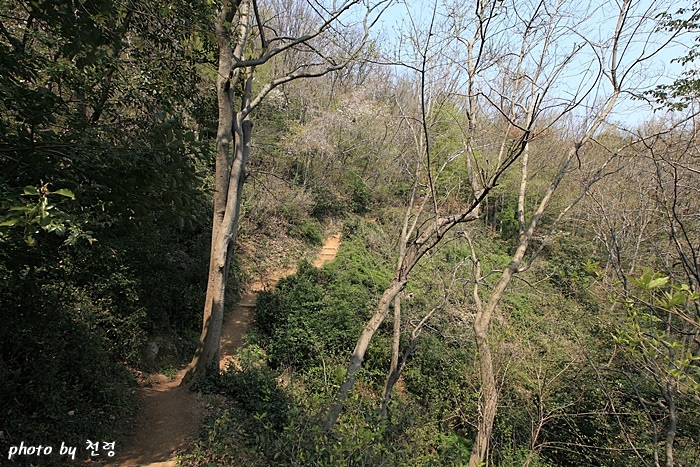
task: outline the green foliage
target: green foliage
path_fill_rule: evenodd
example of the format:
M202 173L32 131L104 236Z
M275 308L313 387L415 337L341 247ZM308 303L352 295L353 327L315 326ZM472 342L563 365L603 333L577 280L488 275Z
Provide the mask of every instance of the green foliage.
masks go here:
M290 231L290 235L304 240L311 245L321 245L323 242L323 238L320 225L316 220L307 219L300 224L293 227Z
M0 5L0 250L0 338L0 400L3 423L0 443L67 441L79 446L88 438L113 438L133 407L131 378L124 365L140 366L142 346L153 333L188 335L200 325L209 241L204 225L210 211L206 185L208 148L186 124L183 110L196 91L200 78L189 47L192 29L209 9L198 2L174 2L164 9L155 2L140 3L138 14L127 5L104 1L80 2L68 6L54 0L30 2L11 0Z
M385 266L369 253L361 240L349 236L344 238L342 247L335 261L320 270L303 261L299 266L297 274L280 281L274 292L264 292L258 297L256 319L257 337L266 350L272 366L278 368L287 364L297 368L307 368L322 363L323 359L339 357L352 346L373 301L388 283Z
M696 61L700 52L697 43L690 47L684 56L671 59L671 63L679 63L685 68L681 77L677 78L670 84L662 84L658 85L653 89L645 92L645 95L651 96L656 103L669 110L681 111L689 107L697 98L700 94L700 80L696 69L687 66ZM684 20L672 19L671 15L666 14L666 28L669 30L678 30L697 31L698 27L698 17L696 12L688 19ZM677 14L681 15L685 12L681 8Z
M700 43L696 36L694 41L685 51L685 55L671 59L671 63L679 63L685 68L681 77L677 78L673 83L657 85L654 89L648 91L644 94L652 97L657 103L670 110L684 110L695 101L700 94L700 81L697 70L689 65L693 65L700 54ZM659 14L660 23L662 28L670 33L696 33L700 27L700 16L697 2L693 2L692 6L687 8L679 8L675 11L665 11Z
M327 217L339 216L345 212L347 207L339 192L332 187L326 185L319 184L313 187L314 206L312 211L312 215L320 219Z
M484 203L485 219L491 230L498 233L506 241L513 243L518 240L519 232L519 226L517 220L517 198L514 190L497 187L487 198ZM513 182L509 182L506 177L506 183L509 183L508 188L514 186Z
M700 324L695 320L698 296L687 284L674 284L669 277L645 268L641 276L633 277L631 281L637 288L620 300L623 310L612 338L619 350L619 372L625 376L624 385L635 403L654 427L663 432L670 427L667 421L671 413L669 407L674 407L677 424L674 452L676 460L692 452L686 447L697 442L690 433L697 429L699 421L694 409L700 390L700 363L698 342L686 338L691 334L699 332ZM645 400L660 400L662 404L653 405L644 403ZM649 450L659 447L650 442Z
M327 331L342 339L343 328L347 328L348 323L334 330L326 319L331 318L323 306L324 292L323 283L330 281L327 274L306 263L300 263L297 275L284 279L278 284L276 293L261 293L258 299L256 319L256 327L260 333L260 337L267 347L268 355L273 366L315 364L329 349L323 343L326 339L323 333Z
M595 258L596 253L591 247L590 243L582 241L569 233L565 234L556 240L550 240L550 244L545 246L543 253L547 256L548 266L552 271L551 283L562 293L569 296L577 296L578 299L594 308L596 299L586 291L601 277L597 268L599 263Z
M298 368L306 368L323 363L323 359L338 357L351 348L371 305L388 283L387 267L377 257L368 253L365 243L366 237L349 235L344 231L343 243L336 260L322 269L318 269L305 262L299 264L297 274L281 280L274 291L260 293L256 308L256 337L264 348L273 367L277 368L288 365ZM357 222L357 230L367 229L366 223Z
M253 345L242 350L239 355L240 361L240 369L231 364L227 370L220 375L216 384L217 392L226 395L235 403L238 408L252 417L252 421L257 425L255 429L265 431L280 431L288 422L287 414L291 401L282 389L278 387L277 376L265 363L262 354L257 346Z
M645 269L642 275L632 280L643 293L638 297L629 298L624 301L627 313L624 323L613 337L616 343L622 346L634 360L653 361L654 365L645 365L640 367L651 374L654 378L683 389L691 394L700 394L700 357L696 355L699 344L690 342L683 336L700 330L700 325L692 318L692 306L700 297L697 293L692 291L687 284L675 285L669 284L669 277Z
M418 398L422 407L438 419L446 419L458 409L465 410L477 401L477 396L463 376L471 372L469 365L468 353L456 346L446 346L440 342L440 337L433 334L427 334L422 338L411 365L406 370L405 375L406 389ZM451 427L458 428L460 424L456 423Z
M391 446L382 442L382 427L371 427L366 420L355 419L352 426L341 427L341 431L331 434L324 431L316 414L325 408L328 399L314 390L314 384L302 376L294 376L293 380L288 370L280 374L267 366L265 352L256 345L251 345L238 352L236 366L232 366L209 385L208 391L224 395L228 398L219 408L214 417L205 423L205 435L200 439L198 448L184 459L184 465L201 465L213 462L220 465L334 465L340 463L344 465L373 465L377 462L384 463L391 461Z
M658 288L662 287L668 283L669 277L664 277L659 273L654 273L649 269L645 269L643 275L637 278L632 278L632 280L640 289L648 291Z
M556 465L543 458L539 453L530 451L523 446L516 446L510 445L500 449L499 454L500 454L499 459L494 465L501 467L528 465L532 467L550 467Z
M23 291L13 288L13 295L7 295L5 286L1 292L0 307L13 313L2 312L3 325L0 330L0 410L3 414L3 434L0 445L6 453L7 446L22 441L34 444L66 443L83 444L86 436L113 438L120 422L135 404L130 389L131 377L109 352L110 342L104 330L95 329L77 316L67 313L62 290L46 285L37 290L25 282L28 287ZM32 289L41 293L33 294Z
M49 203L49 195L58 195L75 200L75 196L71 190L64 188L53 191L49 191L47 183L40 187L30 186L24 187L22 196L36 199L36 201L27 200L24 204L10 205L5 216L0 216L0 227L24 228L24 240L28 246L35 246L37 236L40 230L45 232L54 233L60 237L68 235L65 243L70 245L81 239L86 240L91 243L96 239L90 236L92 232L83 232L70 216L58 208L53 200ZM0 229L1 236L4 229Z
M351 180L351 196L350 198L353 212L357 214L362 214L366 213L372 198L367 186L365 182L360 177L353 173Z

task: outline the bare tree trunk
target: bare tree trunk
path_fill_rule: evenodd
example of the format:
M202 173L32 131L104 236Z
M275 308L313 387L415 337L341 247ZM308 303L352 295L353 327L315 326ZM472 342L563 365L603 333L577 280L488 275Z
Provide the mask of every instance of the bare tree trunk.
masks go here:
M390 401L391 392L399 376L399 359L401 328L401 294L398 294L394 300L394 321L392 345L392 352L390 366L384 388L382 405L381 410L381 414L382 418L386 418L388 405Z
M478 296L478 284L481 279L480 274L480 267L477 261L474 294L477 312L474 324L475 337L478 351L477 355L481 384L481 401L477 435L470 459L469 467L475 467L481 464L486 458L496 412L498 400L498 393L495 382L495 372L488 342L488 332L492 316L514 274L516 273L525 253L536 224L537 216L533 220L528 228L529 235L521 235L521 241L509 265L503 272L499 281L490 296L487 305L483 307ZM475 257L474 248L471 254Z
M188 384L205 373L208 367L218 365L220 350L220 341L223 318L226 287L237 226L246 163L250 149L252 122L235 113L233 91L239 78L239 72L233 73L236 52L240 53L248 27L247 2L243 1L222 10L215 26L219 52L219 61L217 79L218 123L216 149L215 189L209 274L203 317L202 331L199 344L183 378L182 384ZM236 10L240 10L241 19L238 43L234 52L230 28L227 24L232 20ZM250 73L245 84L246 90L249 94L252 77ZM231 144L234 144L234 157L231 165Z
M218 359L225 292L228 252L228 245L219 243L219 236L226 211L226 201L228 197L230 146L233 141L233 98L229 75L234 63L232 51L230 30L226 26L226 22L231 20L234 13L223 11L215 26L219 50L219 59L217 83L218 115L218 125L216 145L216 158L214 208L212 230L212 238L207 290L203 314L202 331L197 349L183 379L183 384L187 384L206 372L206 367Z
M394 385L395 385L406 366L408 361L416 347L418 338L424 326L432 316L436 312L441 309L444 305L438 305L425 315L412 331L411 339L401 358L401 361L395 371L387 380L387 385L385 388L385 394L390 395ZM387 405L391 397L387 397L384 401ZM386 411L384 405L381 410Z
M450 295L459 277L458 273L464 261L460 261L454 269L452 280L450 284L446 288L442 303L435 306L416 324L411 333L410 340L399 362L400 318L400 294L395 301L394 339L393 340L391 368L386 380L384 390L384 395L381 408L382 419L387 417L387 408L390 401L393 388L402 373L418 342L418 338L429 319L438 311L444 308L449 302Z
M330 410L325 425L325 429L330 430L335 424L349 395L350 390L354 384L357 373L360 369L371 340L389 312L390 304L406 285L406 280L397 276L385 291L382 296L373 315L362 332L351 357L349 366L347 370L345 382L342 385L336 398L336 401Z
M390 396L394 385L398 379L400 372L398 365L400 345L401 319L401 307L400 309L401 296L400 291L394 298L394 323L392 349L392 356L389 370L385 384L381 413L382 418L386 417ZM409 226L418 187L417 179L420 172L421 164L417 164L415 176L411 191L405 212L399 243L399 257L397 262L399 273L406 256L408 237L413 228Z
M224 304L226 288L237 232L243 186L245 179L245 170L249 154L253 123L245 118L242 122L234 124L237 143L235 156L230 173L229 185L227 190L229 197L223 220L213 231L213 241L202 332L199 345L183 379L183 384L187 384L202 374L206 373L208 367L216 365L217 369L220 355L220 341L224 312Z
M331 430L335 424L356 378L356 374L360 369L368 347L377 330L388 314L392 302L407 284L409 275L421 258L435 247L453 227L463 222L473 221L478 218L479 207L489 190L493 188L499 177L494 176L488 188L483 190L474 201L464 212L444 217L437 217L429 228L409 243L408 247L405 242L401 250L407 252L398 261L396 275L392 282L385 290L372 316L358 339L346 373L346 379L336 396L335 402L329 410L324 426L327 431ZM406 227L410 218L412 202L408 203L405 225ZM415 228L415 222L411 230L403 230L408 233L401 238L408 239ZM428 199L429 195L423 202L423 208Z
M674 398L676 391L676 387L670 383L666 383L666 385L661 385L662 393L667 405L667 409L669 416L669 420L666 435L666 443L665 447L666 457L666 467L674 467L674 455L673 453L675 436L677 431L678 416Z
M526 142L521 161L521 182L519 191L517 219L519 224L520 238L520 244L507 269L503 272L501 279L493 292L485 309L482 305L478 293L478 285L481 278L480 266L475 254L474 248L470 241L473 260L476 266L475 276L474 297L477 311L474 328L481 387L481 399L476 438L472 450L469 463L469 467L478 467L486 458L497 409L499 393L496 387L495 374L488 338L488 331L492 315L513 275L517 270L527 248L530 237L526 236L525 227L524 207L527 184L527 172L529 156L529 143ZM532 234L534 226L527 230ZM532 119L532 109L528 118Z
M488 331L488 327L482 322L478 327L475 323L475 333L478 355L481 389L481 400L477 434L470 458L469 467L478 467L486 458L494 421L497 410L498 398L498 392L496 385L492 359L489 345L487 341Z
M571 146L560 167L525 229L524 211L518 211L518 222L522 227L518 246L508 266L504 269L498 282L492 291L486 306L482 306L478 291L480 276L480 267L472 246L472 256L476 267L474 297L477 311L474 326L477 349L477 360L479 367L482 387L481 408L477 436L470 460L470 466L477 466L485 460L488 450L488 442L490 438L497 407L498 395L495 384L495 372L487 339L489 326L495 310L512 278L518 271L537 226L551 199L567 172L571 162L576 156L581 145L588 141L607 116L617 96L615 91L611 100L599 117L588 130L582 139ZM526 144L522 158L523 168L519 193L519 205L524 203L527 181L528 145ZM562 213L567 212L568 207Z

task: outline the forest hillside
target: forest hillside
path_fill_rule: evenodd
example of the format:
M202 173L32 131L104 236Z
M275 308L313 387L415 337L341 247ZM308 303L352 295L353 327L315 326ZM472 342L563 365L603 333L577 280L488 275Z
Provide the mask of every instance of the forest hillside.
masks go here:
M71 465L87 458L86 440L115 441L118 452L140 414L135 391L151 374L184 372L183 387L209 402L199 439L178 457L182 465L292 465L699 466L700 462L700 171L697 67L700 8L697 2L632 1L488 0L434 2L279 0L200 1L6 0L0 6L0 452L4 465ZM261 293L234 364L220 370L222 325L243 289L272 270L298 271ZM309 263L333 228L342 230L337 258L319 268ZM75 460L60 447L78 446Z

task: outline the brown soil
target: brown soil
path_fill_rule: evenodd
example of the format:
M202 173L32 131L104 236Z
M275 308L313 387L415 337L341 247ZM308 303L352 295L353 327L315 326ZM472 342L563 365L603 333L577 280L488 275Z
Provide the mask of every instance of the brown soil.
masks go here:
M185 451L198 436L204 410L203 405L194 392L178 387L184 375L184 368L172 379L162 375L151 375L138 390L140 412L137 418L134 435L127 444L128 448L118 455L111 465L159 467L176 467L177 463L172 459L180 452ZM282 278L295 273L295 268L272 271L265 278L248 285L246 292L242 294L240 302L229 314L222 328L220 365L222 369L232 361L235 349L241 346L247 328L252 320L252 315L259 292L273 287ZM323 248L312 265L319 267L335 258L340 242L340 235L336 234L325 238Z
M140 410L136 423L135 432L125 452L118 456L115 465L125 466L174 467L178 464L170 460L177 452L185 449L198 437L202 415L202 411L195 394L184 388L178 387L184 375L184 368L172 379L162 375L153 375L146 383L151 387L141 387L138 391Z
M324 240L322 249L315 260L312 263L315 267L320 268L326 263L333 260L337 254L340 242L340 234L336 234L328 237Z

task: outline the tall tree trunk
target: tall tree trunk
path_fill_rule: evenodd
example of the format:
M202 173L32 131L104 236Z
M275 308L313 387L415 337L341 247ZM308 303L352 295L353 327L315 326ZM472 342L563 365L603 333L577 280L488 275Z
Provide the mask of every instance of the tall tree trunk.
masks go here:
M397 276L385 291L382 296L373 315L362 332L351 357L347 372L345 381L342 385L336 398L336 401L330 409L325 425L326 430L332 429L336 422L349 395L350 390L354 384L357 374L360 369L371 340L388 314L392 302L406 285L406 280Z
M666 467L674 467L674 456L673 452L674 448L674 442L677 429L678 416L674 398L677 391L675 386L671 383L667 383L661 387L663 396L666 402L669 416L668 426L666 434L666 443L665 447L666 457Z
M394 320L391 362L384 388L382 405L381 408L381 414L382 418L386 418L388 405L390 401L390 396L394 385L398 379L399 375L399 357L401 330L401 294L397 294L394 300Z
M495 371L488 342L488 331L493 314L513 276L517 271L520 263L527 249L528 243L535 226L531 224L529 230L530 236L521 235L521 241L509 265L503 272L499 281L490 295L488 303L483 308L478 295L478 283L481 279L479 265L477 261L477 268L474 295L477 312L474 324L475 337L477 346L477 361L479 369L481 388L481 397L477 436L472 451L469 464L470 467L478 467L486 458L494 421L497 410L498 396L495 380ZM472 246L473 257L475 257L474 250Z
M233 69L236 57L242 58L241 51L247 35L247 2L234 2L223 8L215 25L216 36L219 49L219 61L217 79L218 123L216 146L215 188L209 275L203 317L202 331L199 344L183 378L185 385L206 374L208 368L218 367L226 288L237 228L245 169L250 149L252 123L248 117L234 111L234 91L241 71ZM237 10L241 16L236 49L234 53L230 23ZM253 73L247 70L247 78L244 85L243 103L247 105L246 94L249 99ZM234 148L234 157L231 161L231 143Z
M202 332L199 345L183 379L183 384L187 384L206 372L208 368L216 365L217 371L220 354L220 341L224 310L224 304L226 288L238 227L243 186L245 179L245 170L249 156L252 131L252 123L248 118L234 124L236 136L236 154L231 169L228 190L228 197L222 222L214 228L212 250Z
M469 467L478 467L486 458L494 421L497 410L498 396L492 359L489 345L487 341L488 331L488 323L483 322L483 318L474 326L478 355L479 368L481 384L481 400L477 434L470 458Z
M521 161L522 163L517 217L520 228L520 233L518 246L508 266L504 269L498 282L492 291L485 306L482 305L478 292L479 283L481 279L480 266L470 241L473 260L476 265L474 297L477 312L474 324L475 339L477 346L477 361L479 368L481 383L481 401L477 435L472 451L469 463L470 467L476 467L486 459L498 402L498 393L495 382L495 373L488 340L488 333L491 320L502 297L513 276L517 273L539 221L565 174L576 153L577 145L571 148L561 165L559 171L553 180L526 228L524 216L524 203L528 180L527 176L529 145L526 141ZM533 118L531 113L527 118Z

